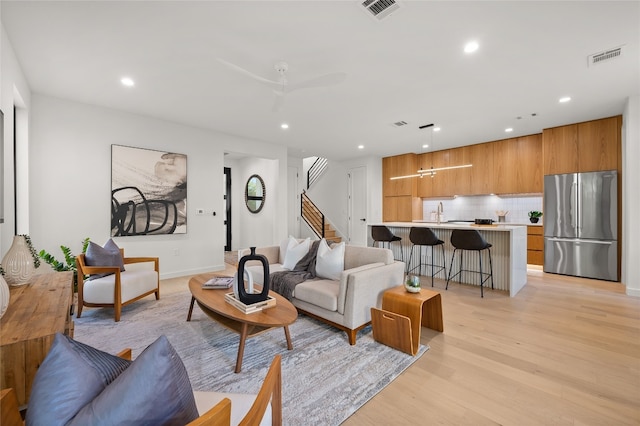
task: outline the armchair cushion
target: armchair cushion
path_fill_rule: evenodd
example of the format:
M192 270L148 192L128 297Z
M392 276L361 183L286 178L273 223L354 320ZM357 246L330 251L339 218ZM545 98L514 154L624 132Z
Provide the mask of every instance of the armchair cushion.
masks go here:
M157 288L158 274L154 269L134 269L121 273L121 279L122 283L121 292L121 301L124 303L137 297L142 294L152 291ZM114 285L115 275L111 274L106 276L93 279L85 284L83 298L86 302L100 304L107 304L114 303Z
M125 271L124 263L122 258L122 254L119 248L113 240L109 239L103 247L95 243L90 241L85 254L85 261L87 266L105 266L120 267L120 272ZM92 274L89 278L89 280L110 275L109 273L104 273L100 274Z
M83 344L59 333L54 336L54 341L47 355L37 371L32 387L26 419L26 425L57 424L65 424L75 416L78 411L96 397L108 385L129 366L131 362Z

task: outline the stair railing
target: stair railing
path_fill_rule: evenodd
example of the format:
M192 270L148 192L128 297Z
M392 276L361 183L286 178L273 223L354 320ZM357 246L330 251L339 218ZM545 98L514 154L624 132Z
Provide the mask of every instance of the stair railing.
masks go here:
M311 200L304 190L301 197L301 216L319 238L325 238L325 216L315 204Z
M307 189L309 189L313 183L319 179L324 173L328 166L328 160L325 158L318 157L314 162L307 172Z

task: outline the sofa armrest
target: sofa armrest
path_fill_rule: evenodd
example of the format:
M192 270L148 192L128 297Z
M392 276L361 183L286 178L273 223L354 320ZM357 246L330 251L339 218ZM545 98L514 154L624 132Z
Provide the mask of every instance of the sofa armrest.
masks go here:
M265 256L269 264L275 264L279 263L279 258L280 246L269 246L267 247L260 247L256 248L256 254L260 254ZM238 261L244 256L250 254L250 248L238 250ZM261 264L257 261L251 261L246 264L246 266L257 265Z
M387 289L403 284L405 266L404 262L394 262L394 263L366 269L349 274L346 283L344 305L343 304L344 325L352 329L356 328L370 321L371 317L370 311L371 307L381 307L382 293Z
M337 306L338 313L344 314L344 307L347 289L348 280L350 275L354 274L358 274L359 272L380 267L385 265L381 262L376 262L368 264L345 270L341 274L340 280L338 297Z

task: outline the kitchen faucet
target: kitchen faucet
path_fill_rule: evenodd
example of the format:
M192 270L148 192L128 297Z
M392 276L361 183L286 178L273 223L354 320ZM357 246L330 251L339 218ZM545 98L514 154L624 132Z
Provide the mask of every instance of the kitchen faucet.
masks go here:
M440 202L438 203L437 212L437 224L441 224L441 218L443 214L443 206L442 202Z

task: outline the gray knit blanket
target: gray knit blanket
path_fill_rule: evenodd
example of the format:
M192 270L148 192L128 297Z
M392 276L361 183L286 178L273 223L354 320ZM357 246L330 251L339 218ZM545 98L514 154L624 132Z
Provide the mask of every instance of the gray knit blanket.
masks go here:
M290 300L292 299L294 290L297 285L316 276L316 258L319 240L314 240L308 252L295 266L293 270L289 271L281 271L270 273L270 289Z

